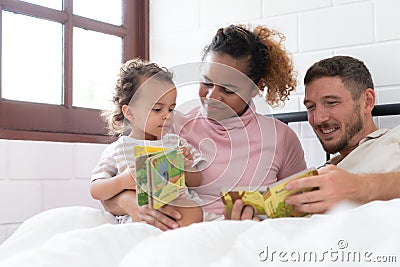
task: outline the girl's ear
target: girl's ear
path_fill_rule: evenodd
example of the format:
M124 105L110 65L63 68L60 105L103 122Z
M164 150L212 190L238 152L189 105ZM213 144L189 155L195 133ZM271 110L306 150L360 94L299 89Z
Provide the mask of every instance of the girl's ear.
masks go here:
M124 116L127 120L131 120L135 118L134 117L133 113L131 109L132 108L128 106L130 105L123 105L121 109Z

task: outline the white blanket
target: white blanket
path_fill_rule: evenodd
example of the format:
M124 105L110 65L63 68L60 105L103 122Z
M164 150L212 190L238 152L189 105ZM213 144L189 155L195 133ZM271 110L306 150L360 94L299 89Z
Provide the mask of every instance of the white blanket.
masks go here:
M312 216L307 218L296 218L268 219L262 222L246 221L218 221L201 223L171 231L163 232L151 226L141 223L118 225L112 216L99 210L83 207L60 208L41 213L24 222L18 230L0 246L0 266L55 266L60 267L69 266L117 266L121 267L136 266L291 266L308 266L317 264L321 266L398 266L400 259L400 200L377 201L358 207L342 205L329 214Z

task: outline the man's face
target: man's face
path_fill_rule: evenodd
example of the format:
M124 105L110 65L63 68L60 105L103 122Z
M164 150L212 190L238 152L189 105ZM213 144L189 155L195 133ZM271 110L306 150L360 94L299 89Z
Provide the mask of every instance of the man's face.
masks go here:
M362 131L364 127L364 123L360 108L360 100L354 101L349 91L342 82L339 77L324 77L317 79L306 85L304 104L307 109L309 122L320 141L325 151L332 154L337 152L344 153L350 151L357 146L359 141L363 138Z

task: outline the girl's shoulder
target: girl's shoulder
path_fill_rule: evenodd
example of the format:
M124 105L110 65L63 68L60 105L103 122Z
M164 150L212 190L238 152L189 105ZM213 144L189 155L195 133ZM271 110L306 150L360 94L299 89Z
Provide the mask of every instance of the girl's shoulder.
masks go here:
M105 152L107 153L111 153L122 149L126 149L128 147L132 147L136 145L144 145L143 141L134 139L128 136L120 136L118 139L111 143L105 148Z

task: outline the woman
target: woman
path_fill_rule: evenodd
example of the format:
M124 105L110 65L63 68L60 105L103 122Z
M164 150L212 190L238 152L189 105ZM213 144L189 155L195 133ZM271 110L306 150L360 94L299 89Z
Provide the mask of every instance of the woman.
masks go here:
M202 170L203 179L201 185L195 189L204 202L203 209L211 215L205 220L211 220L223 214L223 205L219 195L222 187L266 185L288 176L306 168L303 151L296 135L288 126L274 119L256 113L252 99L266 89L265 96L267 102L272 106L277 106L283 103L297 86L289 56L281 46L282 35L263 26L257 26L251 31L239 26L232 25L218 30L211 43L204 51L201 73L202 81L198 90L202 105L185 115L175 114L175 131L201 152L208 163ZM106 209L116 215L125 211L136 221L144 221L164 230L178 227L175 222L181 215L171 206L166 206L159 210L153 210L148 207L138 207L133 203L135 191L126 191L113 199L103 202ZM233 210L232 218L244 218L240 201Z

